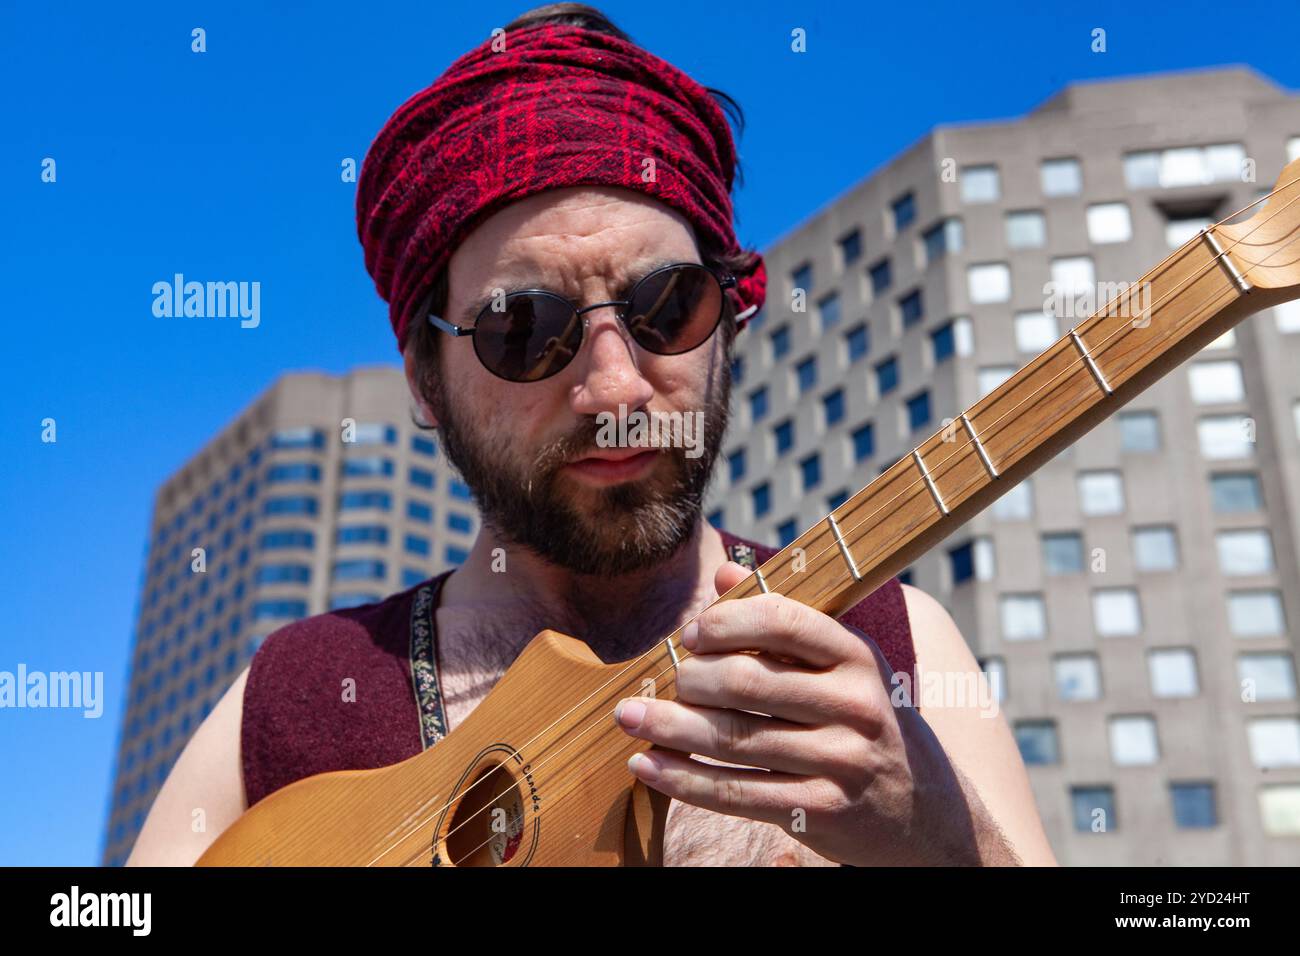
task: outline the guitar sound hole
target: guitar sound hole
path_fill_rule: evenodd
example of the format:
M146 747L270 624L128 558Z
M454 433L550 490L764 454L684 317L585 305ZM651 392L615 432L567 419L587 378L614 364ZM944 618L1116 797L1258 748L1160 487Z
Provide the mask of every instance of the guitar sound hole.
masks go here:
M454 866L499 866L509 861L521 847L523 833L524 809L522 795L514 778L502 764L484 768L467 789L452 817L446 841L447 853Z

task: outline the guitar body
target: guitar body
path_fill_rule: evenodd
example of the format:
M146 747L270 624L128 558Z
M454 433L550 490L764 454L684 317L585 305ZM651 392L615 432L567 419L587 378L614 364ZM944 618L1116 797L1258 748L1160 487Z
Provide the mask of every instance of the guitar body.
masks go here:
M659 865L669 799L641 785L626 767L627 758L649 746L619 730L612 717L629 664L605 664L580 640L548 630L539 633L469 717L433 747L398 764L374 770L329 772L298 781L262 799L216 839L197 863L205 866L302 865L574 866Z

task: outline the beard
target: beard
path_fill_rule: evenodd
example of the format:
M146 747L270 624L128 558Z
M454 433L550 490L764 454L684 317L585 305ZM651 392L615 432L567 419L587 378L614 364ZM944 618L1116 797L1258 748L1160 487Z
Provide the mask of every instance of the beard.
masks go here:
M686 448L659 447L657 459L644 477L598 488L581 484L564 472L564 466L596 448L601 425L595 416L587 417L524 461L512 454L511 435L491 428L491 419L470 424L447 397L441 374L429 383L429 397L446 455L471 490L485 524L504 542L525 548L546 561L580 575L610 577L647 570L669 559L692 537L699 522L705 494L729 419L731 367L725 356L709 373L704 399L701 453L693 459L685 455Z

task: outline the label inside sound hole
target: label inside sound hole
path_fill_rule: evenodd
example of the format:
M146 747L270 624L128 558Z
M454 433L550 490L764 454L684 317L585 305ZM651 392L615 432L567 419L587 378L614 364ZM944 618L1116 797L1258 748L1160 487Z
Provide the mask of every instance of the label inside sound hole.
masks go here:
M501 865L513 857L521 845L524 826L524 817L522 801L517 787L512 786L494 801L490 815L492 836L487 844L495 865Z

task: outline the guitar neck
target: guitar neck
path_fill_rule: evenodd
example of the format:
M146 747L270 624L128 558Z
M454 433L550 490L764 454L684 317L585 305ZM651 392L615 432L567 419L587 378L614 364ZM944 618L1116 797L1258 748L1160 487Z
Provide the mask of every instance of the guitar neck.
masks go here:
M1132 284L1001 385L958 416L768 560L756 572L719 599L746 597L770 589L833 616L842 614L1154 382L1250 314L1296 296L1294 291L1252 287L1211 230L1188 242L1142 280Z

